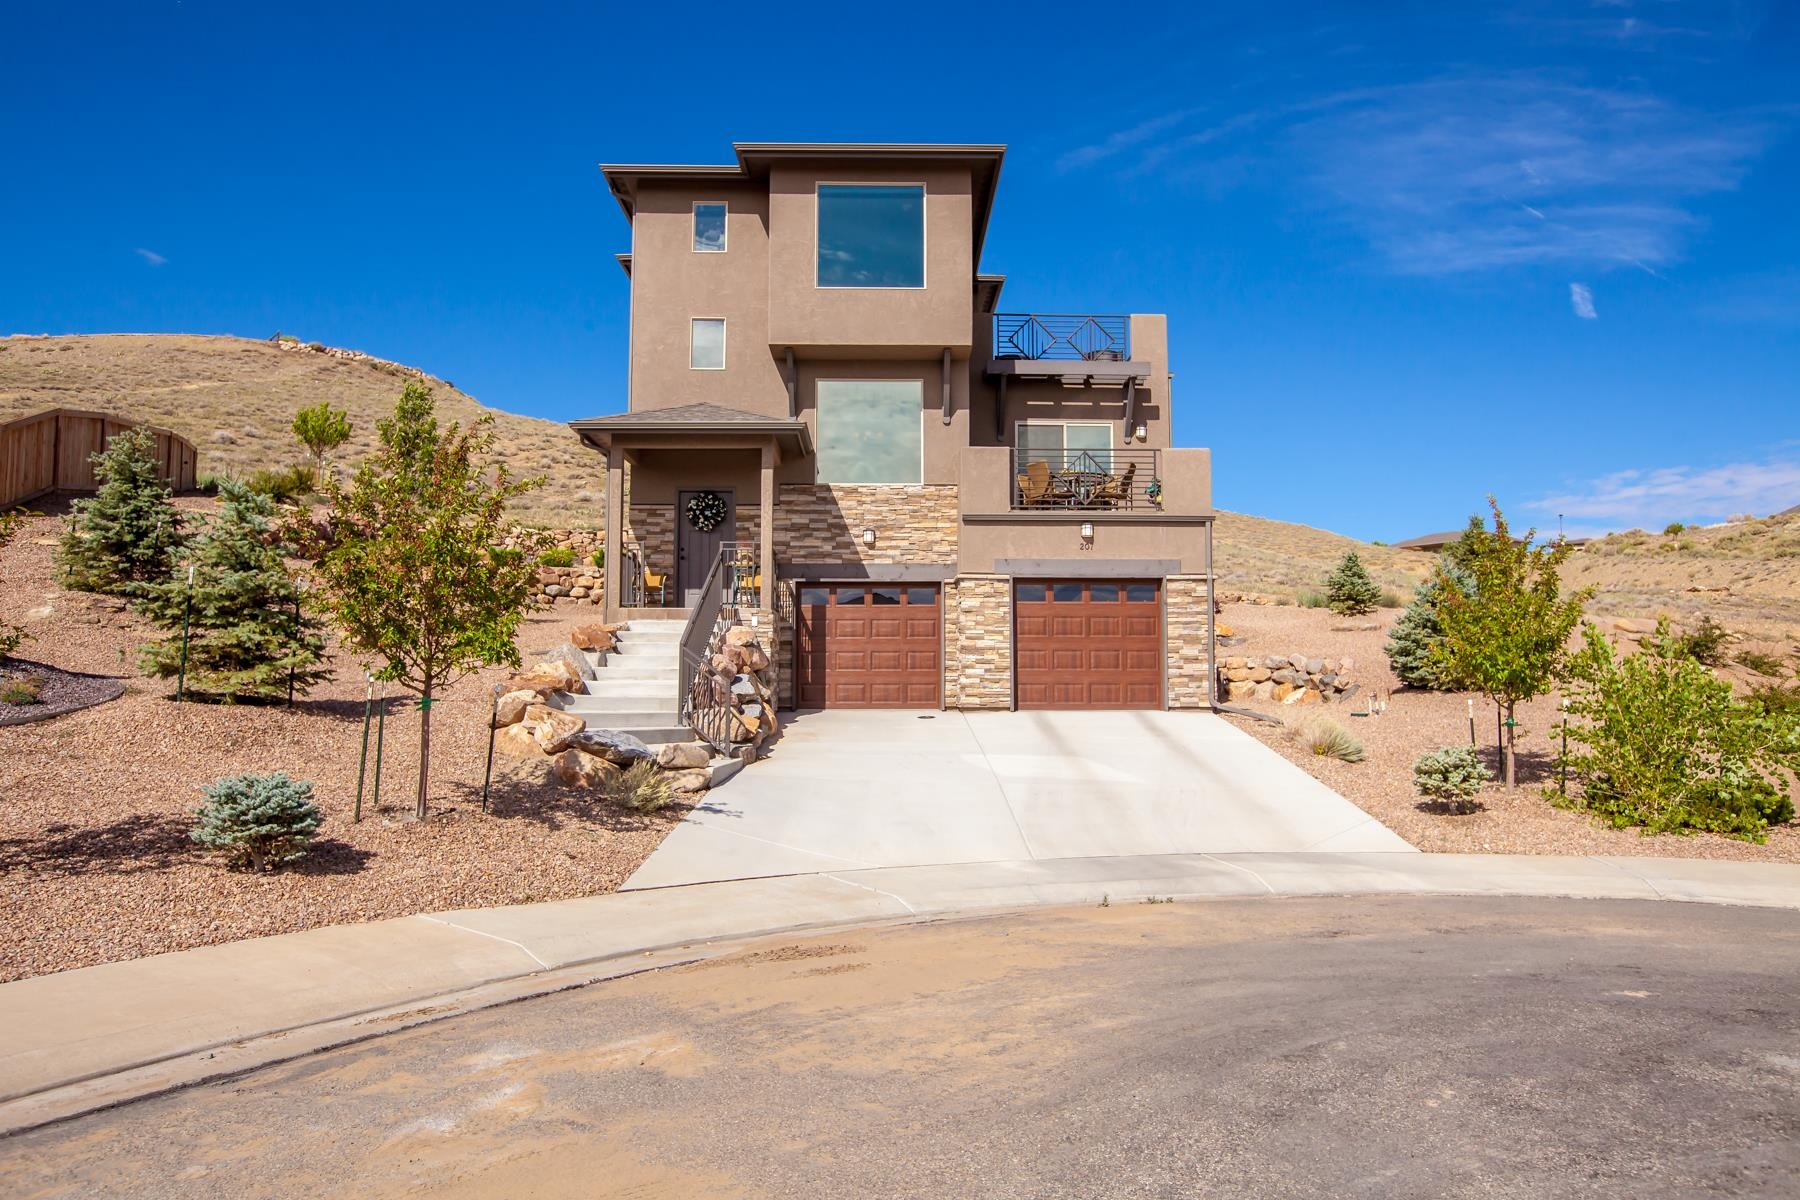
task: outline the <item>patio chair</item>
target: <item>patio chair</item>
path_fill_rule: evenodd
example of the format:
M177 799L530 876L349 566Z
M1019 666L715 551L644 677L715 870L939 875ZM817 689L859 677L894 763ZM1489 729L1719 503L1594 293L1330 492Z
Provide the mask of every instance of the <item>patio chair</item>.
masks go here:
M1090 498L1092 502L1116 505L1121 504L1129 509L1133 502L1132 486L1137 464L1134 462L1127 465L1125 470L1121 475L1109 476L1095 489Z
M646 600L653 591L657 596L657 607L666 607L669 578L667 573L659 573L653 570L646 565L643 570L643 577Z
M1071 500L1074 494L1063 482L1053 478L1047 463L1042 460L1032 460L1026 464L1025 472L1017 476L1021 500L1026 507L1038 506Z

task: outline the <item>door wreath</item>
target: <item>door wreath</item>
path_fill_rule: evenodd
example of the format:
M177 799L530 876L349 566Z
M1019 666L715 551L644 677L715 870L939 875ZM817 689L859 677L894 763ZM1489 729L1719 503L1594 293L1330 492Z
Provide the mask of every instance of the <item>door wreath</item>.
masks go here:
M685 507L686 518L695 529L702 532L711 532L722 524L727 515L727 504L717 492L707 491L698 493L689 499Z

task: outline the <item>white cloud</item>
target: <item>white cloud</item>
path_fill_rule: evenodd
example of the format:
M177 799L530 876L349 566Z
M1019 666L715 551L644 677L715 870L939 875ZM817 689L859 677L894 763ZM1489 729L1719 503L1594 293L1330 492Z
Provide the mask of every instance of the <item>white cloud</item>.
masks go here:
M1118 155L1153 139L1157 134L1177 126L1199 110L1189 108L1166 113L1145 120L1132 127L1115 132L1099 142L1075 148L1061 155L1057 161L1057 168L1064 171L1088 166Z
M145 248L140 247L135 249L135 253L143 258L146 263L154 267L159 267L166 264L167 258L159 253Z
M1577 282L1570 282L1569 287L1571 308L1577 317L1586 320L1595 320L1598 315L1594 303L1591 289L1588 285Z
M1698 522L1720 521L1739 513L1766 515L1800 503L1800 457L1790 456L1704 468L1681 466L1619 472L1588 482L1568 492L1530 502L1526 507L1543 513L1556 514L1603 529L1640 528L1659 529L1671 521Z

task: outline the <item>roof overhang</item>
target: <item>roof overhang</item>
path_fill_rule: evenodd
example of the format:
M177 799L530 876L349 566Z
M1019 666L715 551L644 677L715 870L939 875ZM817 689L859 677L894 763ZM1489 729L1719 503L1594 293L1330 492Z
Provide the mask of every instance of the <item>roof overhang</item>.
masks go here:
M1151 363L1143 360L1097 360L998 358L988 364L986 374L1024 379L1052 380L1070 386L1122 386L1128 382L1147 380L1151 373Z
M872 162L962 162L971 166L974 204L974 259L979 262L1006 147L996 144L873 143L794 143L734 143L736 164L600 164L612 194L628 220L634 218L640 187L647 182L766 182L770 167L777 162L816 160Z
M742 447L773 440L784 458L809 456L813 450L810 430L804 421L776 419L757 421L738 420L673 422L653 411L569 422L570 426L587 445L608 452L614 443L641 448L688 448L693 449Z

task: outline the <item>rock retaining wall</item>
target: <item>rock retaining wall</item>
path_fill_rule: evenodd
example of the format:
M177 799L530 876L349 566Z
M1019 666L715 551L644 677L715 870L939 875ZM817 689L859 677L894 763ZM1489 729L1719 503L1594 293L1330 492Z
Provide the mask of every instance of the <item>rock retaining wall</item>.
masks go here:
M1327 659L1297 655L1229 656L1220 661L1221 682L1228 700L1269 700L1293 704L1319 703L1346 698L1358 687L1349 677L1354 664L1352 658Z

